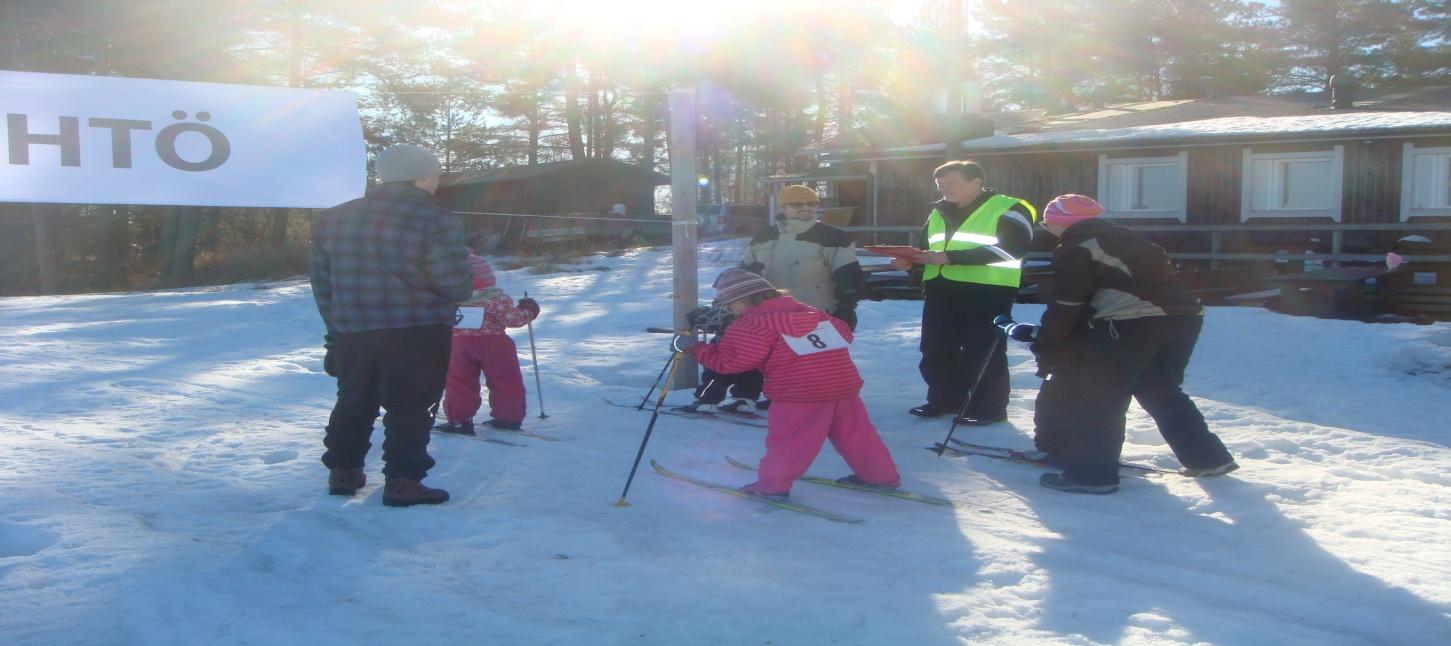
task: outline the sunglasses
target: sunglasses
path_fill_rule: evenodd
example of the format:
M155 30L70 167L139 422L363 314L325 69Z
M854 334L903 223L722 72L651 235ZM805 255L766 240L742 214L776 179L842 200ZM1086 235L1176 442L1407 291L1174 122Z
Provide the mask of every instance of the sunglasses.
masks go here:
M812 203L799 203L783 204L783 207L794 208L817 208L819 205L819 203L814 202Z

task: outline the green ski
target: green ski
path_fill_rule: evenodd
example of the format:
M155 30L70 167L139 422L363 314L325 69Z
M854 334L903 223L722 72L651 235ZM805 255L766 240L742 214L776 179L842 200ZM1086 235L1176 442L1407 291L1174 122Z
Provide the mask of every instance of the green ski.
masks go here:
M787 500L774 500L741 492L732 487L709 482L671 471L652 459L650 463L654 470L664 476L730 495L758 502L775 507L789 510L838 522L849 523L862 523L863 519L843 515Z
M802 481L820 485L828 486L870 493L928 504L942 506L955 506L951 501L944 499L905 491L841 483L833 479L807 475L798 479ZM733 466L746 470L755 471L755 467L737 460L729 456L725 456L726 461Z

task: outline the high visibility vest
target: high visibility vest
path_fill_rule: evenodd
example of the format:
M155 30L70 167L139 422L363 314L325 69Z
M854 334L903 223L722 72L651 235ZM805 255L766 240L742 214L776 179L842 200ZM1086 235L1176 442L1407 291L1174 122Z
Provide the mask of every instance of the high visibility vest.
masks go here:
M946 230L946 221L937 209L932 210L927 222L928 250L933 251L949 251L966 250L998 243L997 228L1000 217L1019 203L1026 207L1031 221L1037 221L1037 211L1027 202L1014 197L999 194L991 197L974 211L950 236ZM929 280L940 276L953 281L1012 287L1017 288L1021 284L1022 262L1020 258L983 265L926 265L923 280Z

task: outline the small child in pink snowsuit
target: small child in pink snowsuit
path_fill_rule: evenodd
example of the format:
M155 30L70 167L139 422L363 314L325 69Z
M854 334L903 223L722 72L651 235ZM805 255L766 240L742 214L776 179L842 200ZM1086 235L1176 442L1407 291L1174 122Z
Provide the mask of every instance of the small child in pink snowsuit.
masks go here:
M859 393L863 383L847 351L854 334L844 322L782 294L761 276L733 267L722 273L714 283L718 303L726 306L739 317L718 344L693 344L685 348L706 368L728 375L758 368L764 375L763 393L770 399L766 453L758 465L758 481L740 489L749 494L786 498L795 480L804 475L828 439L854 472L840 482L889 488L900 487L900 478L893 460L869 418Z
M483 257L471 254L468 258L474 290L472 297L462 305L468 307L484 307L484 321L481 328L454 328L443 409L449 422L446 431L473 435L473 418L481 406L480 379L481 371L489 393L491 418L486 424L500 429L519 430L526 411L526 394L515 344L504 329L522 327L539 316L539 306L533 299L523 298L516 305L510 297L497 287L491 267Z

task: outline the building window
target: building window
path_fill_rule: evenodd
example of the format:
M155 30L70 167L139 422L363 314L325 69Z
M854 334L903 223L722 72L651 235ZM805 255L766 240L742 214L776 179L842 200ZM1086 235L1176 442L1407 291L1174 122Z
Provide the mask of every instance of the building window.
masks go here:
M1401 217L1403 221L1416 216L1451 216L1451 147L1427 148L1416 147L1411 143L1404 143L1403 147Z
M1289 153L1255 153L1246 147L1243 152L1242 220L1258 217L1329 217L1336 221L1341 219L1343 164L1343 146L1336 145L1332 150Z
M1173 218L1185 222L1187 210L1187 152L1181 152L1177 156L1146 158L1110 158L1102 153L1099 157L1098 196L1105 209L1105 216L1115 218Z

